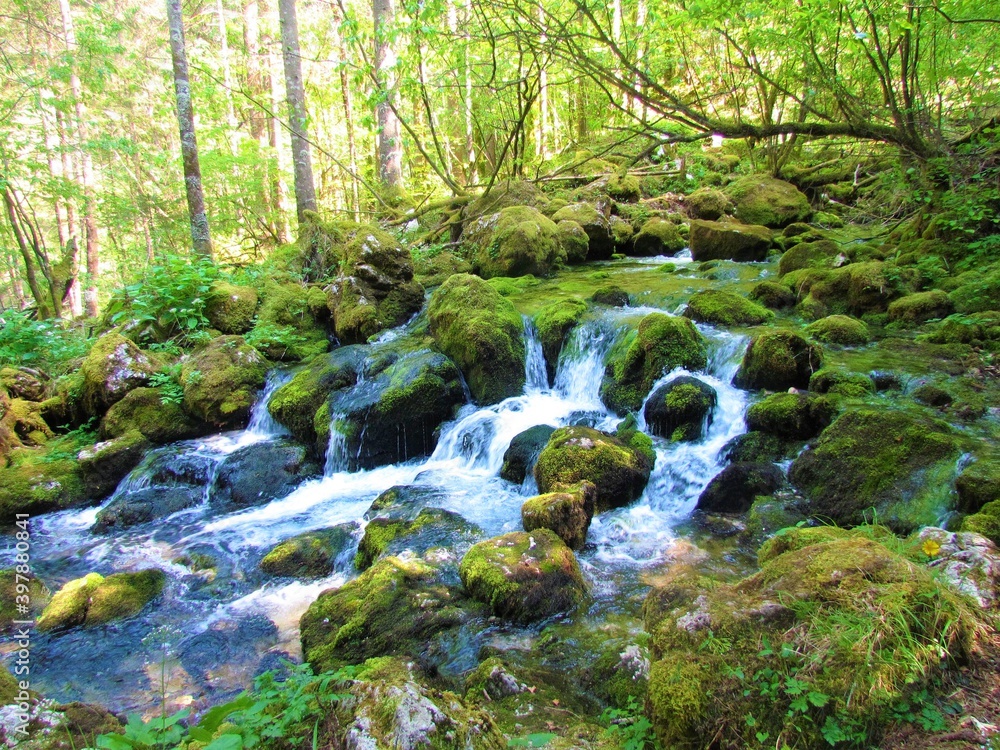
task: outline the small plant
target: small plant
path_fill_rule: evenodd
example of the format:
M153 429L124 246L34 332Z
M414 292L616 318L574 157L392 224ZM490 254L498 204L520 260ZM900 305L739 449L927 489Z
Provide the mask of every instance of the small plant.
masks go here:
M625 707L621 709L615 708L607 708L600 716L602 723L608 724L607 735L615 740L623 750L641 750L658 749L660 746L655 737L652 725L648 718L642 714L641 709L635 698L630 696Z
M280 351L279 358L285 355L288 351L306 343L306 339L298 333L293 326L270 323L258 323L252 330L245 335L246 342L257 349L274 353Z
M150 385L160 390L160 399L163 404L182 404L184 395L183 388L180 380L181 374L181 363L175 363L162 369L150 377Z
M72 327L60 320L35 320L27 311L5 310L0 313L0 366L11 364L16 366L25 365L56 369L67 361L85 355L89 344L81 329Z

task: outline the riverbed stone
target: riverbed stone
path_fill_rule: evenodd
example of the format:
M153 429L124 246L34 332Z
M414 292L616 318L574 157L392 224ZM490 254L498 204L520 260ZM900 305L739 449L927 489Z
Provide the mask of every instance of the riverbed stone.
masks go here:
M596 486L588 482L581 482L578 486L567 487L562 490L533 497L525 501L521 510L522 525L525 531L530 532L540 528L550 529L570 548L576 550L583 548L591 521L595 511L597 491Z
M186 484L153 486L120 494L98 512L92 531L96 533L104 533L146 523L198 505L204 500L204 491L202 487Z
M609 217L603 212L590 203L581 202L565 206L554 213L551 218L556 223L566 220L575 222L581 226L588 237L587 261L609 260L614 252L614 239L611 232Z
M738 387L750 390L764 389L773 390L786 390L791 387L803 389L808 387L810 376L822 367L823 358L821 348L795 333L781 330L763 332L753 337L747 349L733 382Z
M726 467L710 481L698 498L696 509L708 513L744 513L749 510L757 496L773 495L785 482L784 475L778 467L770 463L733 463Z
M770 463L780 461L789 457L789 452L795 450L788 442L771 433L755 431L749 431L735 437L726 443L719 456L729 463Z
M773 434L783 439L798 440L805 440L817 435L830 425L836 415L837 409L833 401L827 397L806 393L780 393L771 395L749 407L746 416L748 429Z
M80 466L80 471L88 496L93 499L100 499L111 493L122 479L139 464L146 452L152 447L152 443L138 430L132 430L117 438L100 442L81 451L77 456Z
M738 294L722 290L703 290L696 293L689 298L684 316L699 322L725 326L756 326L770 321L774 315L770 310Z
M165 444L206 435L213 430L212 426L189 413L179 404L169 400L164 401L164 392L158 388L141 387L131 391L109 409L100 422L99 434L103 440L112 440L137 431L153 443Z
M699 379L688 376L681 376L657 388L645 403L644 417L651 433L674 442L699 440L704 434L706 425L710 425L713 411L717 403L717 394L713 388Z
M500 477L508 481L518 484L523 483L528 473L532 472L539 456L556 428L548 425L537 425L516 435L511 441L503 457L503 462L500 472Z
M765 261L772 242L772 232L764 226L696 220L691 220L688 240L693 259L698 262L714 260L731 260L741 262Z
M264 574L276 577L309 578L321 578L330 575L334 570L338 561L353 544L354 536L359 527L356 523L344 523L331 528L306 532L285 540L272 547L261 560L259 567Z
M735 205L735 216L748 224L755 224L777 229L786 227L793 223L807 221L812 215L813 211L806 196L790 183L763 175L754 175L738 179L726 187L725 192Z
M478 538L482 537L481 529L464 519L460 514L439 508L427 507L420 510L413 519L394 517L382 517L371 520L366 526L354 560L355 567L359 570L366 570L379 558L392 555L422 555L436 547L455 549L469 546Z
M545 360L547 373L550 380L555 376L560 353L569 334L578 324L588 308L586 303L576 298L570 298L549 304L536 313L532 321L536 329Z
M68 582L54 595L37 622L36 628L42 632L66 629L79 626L92 627L134 616L161 593L166 581L165 573L157 569L146 569L136 572L117 573L106 576L96 573Z
M469 223L463 231L462 241L470 253L474 272L486 280L497 276L514 277L526 275L547 276L558 266L566 262L567 254L561 242L560 232L555 222L534 208L526 206L512 206L480 217Z
M642 257L665 255L674 255L683 249L687 244L686 240L681 234L676 223L657 217L652 217L645 222L632 240L629 254Z
M246 426L258 391L263 387L268 369L265 358L240 336L221 336L195 351L182 367L181 374L184 396L184 408L205 422L221 428L240 428Z
M108 408L121 399L130 391L147 384L150 377L158 371L159 365L151 356L144 352L134 343L117 332L110 332L100 337L93 345L80 367L80 371L83 377L82 390L83 405L89 415L103 414Z
M225 512L264 504L287 495L308 478L321 474L320 467L311 460L306 449L301 445L284 440L255 443L236 450L224 459L219 466L210 495L210 501L213 507Z
M824 343L845 346L862 346L871 342L871 336L868 326L862 321L846 315L832 315L815 321L806 327L806 332L814 339Z

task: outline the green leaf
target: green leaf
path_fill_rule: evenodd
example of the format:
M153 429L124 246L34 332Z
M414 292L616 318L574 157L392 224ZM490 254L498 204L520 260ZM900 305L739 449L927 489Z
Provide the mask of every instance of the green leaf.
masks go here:
M243 741L241 736L237 734L227 734L221 735L206 746L203 750L243 750Z
M559 735L552 733L535 733L522 738L511 738L508 742L508 747L520 747L539 748L544 747Z

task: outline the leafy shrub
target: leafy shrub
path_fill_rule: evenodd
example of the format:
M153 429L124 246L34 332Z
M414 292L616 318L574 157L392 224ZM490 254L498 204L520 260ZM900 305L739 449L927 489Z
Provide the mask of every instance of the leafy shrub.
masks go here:
M181 364L177 362L162 369L150 377L150 386L159 389L161 402L165 404L182 404L184 394L180 379L181 375Z
M74 358L83 356L87 351L88 343L82 329L72 327L60 320L34 320L28 312L13 310L0 311L0 365L27 365L56 370L59 365Z

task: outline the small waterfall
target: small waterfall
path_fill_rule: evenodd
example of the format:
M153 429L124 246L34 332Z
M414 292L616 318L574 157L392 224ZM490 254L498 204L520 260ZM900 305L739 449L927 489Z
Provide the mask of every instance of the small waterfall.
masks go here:
M280 436L287 434L287 430L272 417L268 409L269 402L277 389L289 382L292 377L292 373L286 370L274 369L268 373L264 389L257 399L251 412L251 417L246 432L250 435L264 439Z
M345 415L338 413L331 414L329 440L325 456L324 471L324 476L329 477L349 470L350 458L348 454L346 437L337 425L344 420Z
M555 380L555 389L563 399L576 403L578 409L605 410L600 398L600 388L605 369L604 360L617 335L597 323L593 322L578 326L574 329L562 350Z
M524 340L526 353L525 370L526 379L525 392L546 390L549 386L545 360L540 340L536 329L532 321L526 316L522 316L524 323Z

